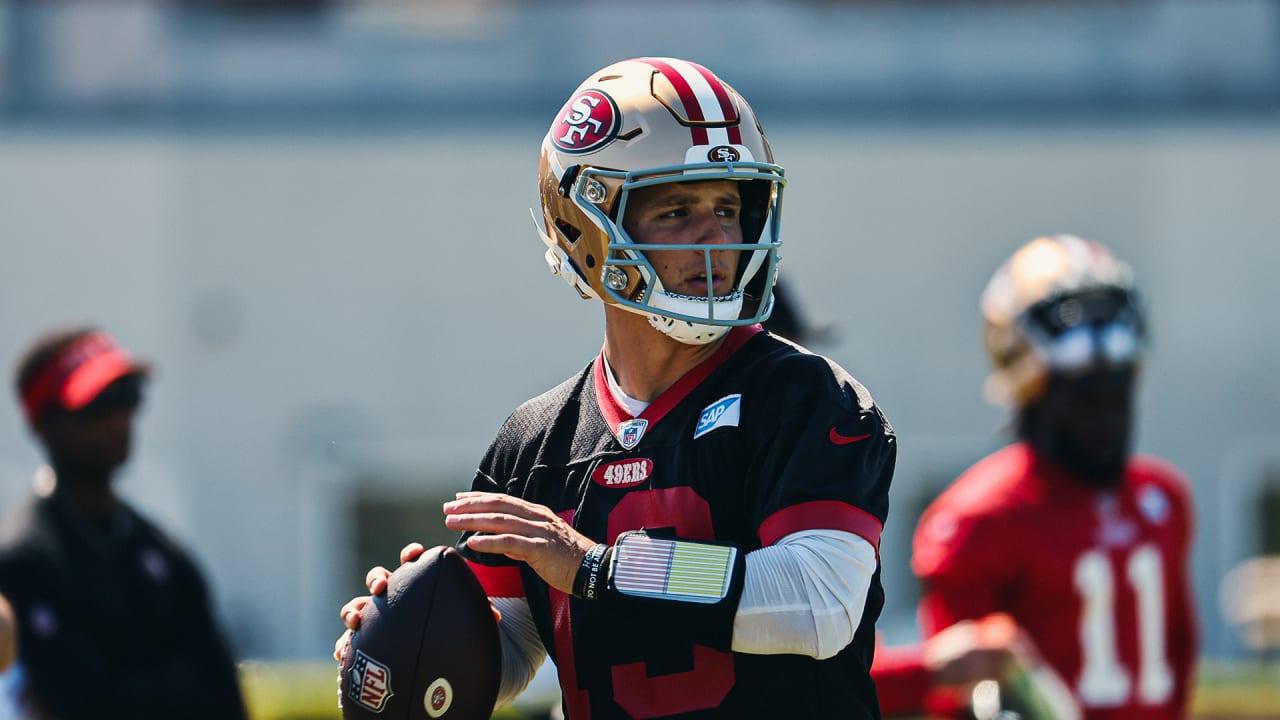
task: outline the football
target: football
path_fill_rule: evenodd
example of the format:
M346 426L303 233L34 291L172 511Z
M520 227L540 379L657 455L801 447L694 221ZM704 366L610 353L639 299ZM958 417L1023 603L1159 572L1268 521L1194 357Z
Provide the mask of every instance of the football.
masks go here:
M451 547L435 546L391 574L385 594L377 596L362 611L359 629L354 632L341 664L339 679L340 706L345 720L435 720L490 719L496 699L501 671L501 654L497 626L484 590L460 554Z

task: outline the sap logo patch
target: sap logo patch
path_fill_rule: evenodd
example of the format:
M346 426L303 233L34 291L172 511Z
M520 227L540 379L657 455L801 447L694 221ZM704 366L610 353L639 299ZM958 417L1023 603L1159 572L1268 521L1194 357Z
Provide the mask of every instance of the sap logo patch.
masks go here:
M734 394L725 397L706 407L701 413L693 435L695 439L719 427L738 427L740 420L741 394Z
M654 465L653 461L647 458L632 458L603 464L596 468L592 475L593 481L602 486L614 488L624 488L637 485L647 480L652 473Z
M349 698L375 712L381 712L386 702L393 694L390 687L390 671L388 667L359 650L350 670L352 678L348 691Z

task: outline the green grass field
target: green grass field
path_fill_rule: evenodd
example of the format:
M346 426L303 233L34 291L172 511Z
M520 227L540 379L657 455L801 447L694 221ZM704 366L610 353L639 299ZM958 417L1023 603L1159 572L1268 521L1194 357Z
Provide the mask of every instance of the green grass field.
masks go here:
M246 662L241 665L244 692L252 720L340 720L341 714L337 707L336 664L323 662L289 663ZM1198 720L1280 720L1280 663L1231 663L1208 660L1201 663L1197 689L1194 697L1192 717ZM508 709L494 716L496 720L532 720L532 716Z
M1203 720L1243 720L1280 719L1280 663L1229 663L1209 660L1201 663L1198 676L1199 680L1193 703L1193 717Z
M243 692L251 720L342 720L337 704L337 664L329 662L245 662L240 665ZM532 720L532 716L524 715L513 710L505 709L494 716L494 720Z

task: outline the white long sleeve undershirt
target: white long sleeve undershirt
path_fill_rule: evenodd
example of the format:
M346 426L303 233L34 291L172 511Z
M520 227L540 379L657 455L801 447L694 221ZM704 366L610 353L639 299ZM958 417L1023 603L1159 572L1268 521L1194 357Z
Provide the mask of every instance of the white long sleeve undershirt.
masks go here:
M852 533L830 530L814 530L788 534L775 544L747 553L743 594L735 616L732 649L737 652L760 654L798 654L821 659L832 657L851 642L861 620L868 590L877 565L876 550L866 539Z

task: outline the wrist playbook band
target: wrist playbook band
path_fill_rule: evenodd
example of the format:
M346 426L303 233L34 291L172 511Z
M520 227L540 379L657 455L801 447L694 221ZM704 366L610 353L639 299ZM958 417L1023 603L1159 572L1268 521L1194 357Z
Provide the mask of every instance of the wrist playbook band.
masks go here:
M573 596L589 600L596 600L604 590L607 576L608 558L612 553L612 548L600 542L588 550L575 576L572 591Z
M652 537L642 530L620 534L612 550L612 560L608 564L609 590L626 596L700 604L716 604L728 597L738 566L738 549L732 546Z

